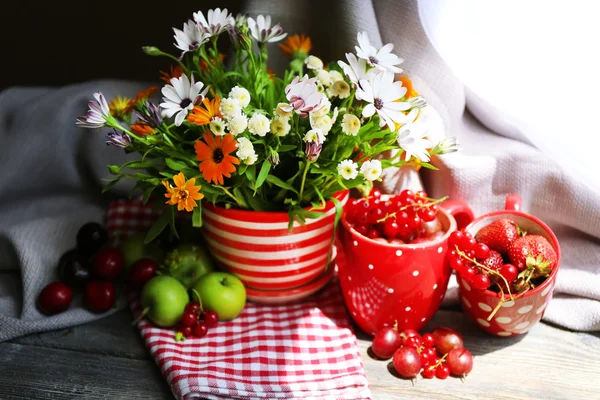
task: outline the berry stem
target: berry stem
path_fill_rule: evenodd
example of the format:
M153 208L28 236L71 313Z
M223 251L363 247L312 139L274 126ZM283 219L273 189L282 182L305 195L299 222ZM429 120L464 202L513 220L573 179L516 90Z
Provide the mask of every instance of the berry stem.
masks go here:
M508 290L508 293L511 300L514 300L513 296L510 290L510 286L508 282L504 276L498 272L489 268L473 259L468 256L455 245L456 252L462 257L471 262L485 271L493 275L499 276L504 282L505 283Z
M198 302L200 306L200 312L202 312L204 311L203 308L202 300L199 294L195 289L191 289L192 291L196 296L198 300Z
M406 210L410 208L415 208L413 209L418 210L422 208L426 208L431 206L442 202L448 199L448 195L438 199L423 198L431 201L427 203L415 203L401 207L396 211L385 216L377 221L377 223L383 222L389 218L394 216L398 213Z
M435 365L432 365L427 368L428 371L430 371L436 368L442 364L443 362L447 357L449 353L447 353L443 355Z

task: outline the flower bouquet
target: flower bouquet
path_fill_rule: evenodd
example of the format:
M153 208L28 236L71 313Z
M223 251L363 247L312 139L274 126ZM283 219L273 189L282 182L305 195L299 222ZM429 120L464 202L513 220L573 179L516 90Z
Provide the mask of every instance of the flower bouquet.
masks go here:
M208 244L218 261L245 278L244 282L255 288L264 276L247 277L256 267L295 264L298 268L284 269L307 279L274 285L267 282L263 289L288 288L308 282L328 265L321 251L330 248L345 197L336 194L357 187L367 194L385 168L412 165L430 168L430 155L455 151L458 145L453 138L434 143L428 138L426 119L418 116L427 103L414 89L407 76L400 76L402 59L392 53L392 43L377 49L372 45L366 32L358 34L357 54L347 53L346 60L326 64L311 53L311 39L302 35L288 37L279 24L272 25L270 16L236 17L218 8L207 13L197 12L181 29L174 29L175 46L182 52L176 57L153 47L144 47L145 54L165 57L172 61L169 72L162 72L161 78L167 83L160 89L162 100L158 105L148 100L158 88L152 87L140 92L135 99L117 98L108 103L101 93L96 93L87 114L78 119L77 124L90 128L110 127L107 143L140 154L140 159L121 165L109 165L109 170L114 176L105 189L126 178L136 180L135 188L143 191L143 202L155 199L164 210L146 236L149 243L168 225L175 231L174 216L177 210L192 213L193 226L202 227L204 217ZM279 46L291 62L281 78L268 69L269 53L267 43L282 42ZM285 257L257 254L256 243L270 245L267 251L297 249ZM232 54L226 56L219 51L217 41L221 34L227 34L233 45ZM281 220L267 216L284 214L288 233L304 232L305 236L293 236L282 240ZM332 216L326 229L317 224L312 234L301 229L310 222ZM254 211L253 218L236 210ZM245 270L235 270L241 265L251 265ZM319 269L307 270L319 261ZM227 229L226 223L239 218ZM274 236L272 242L265 241L268 235ZM312 237L313 243L301 242ZM313 259L305 258L312 251Z

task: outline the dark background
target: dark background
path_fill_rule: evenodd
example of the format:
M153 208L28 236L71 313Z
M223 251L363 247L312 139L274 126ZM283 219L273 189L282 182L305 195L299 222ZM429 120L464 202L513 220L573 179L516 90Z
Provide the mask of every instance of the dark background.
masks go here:
M153 45L176 56L180 51L173 46L174 41L172 27L180 29L195 11L219 7L229 9L234 15L240 12L242 0L204 0L200 1L114 0L84 1L62 0L11 0L3 2L0 14L0 42L2 66L0 76L0 89L12 86L56 86L101 78L116 78L146 81L157 80L160 70L165 70L170 64L168 58L147 56L140 50L143 45Z

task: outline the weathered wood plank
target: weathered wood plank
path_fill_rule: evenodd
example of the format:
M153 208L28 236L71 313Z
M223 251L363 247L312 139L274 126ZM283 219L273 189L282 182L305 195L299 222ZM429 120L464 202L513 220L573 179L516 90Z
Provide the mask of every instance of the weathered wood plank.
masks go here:
M600 398L600 339L592 334L570 332L544 324L538 324L529 334L515 338L494 338L482 332L462 312L439 311L427 330L440 325L450 326L464 334L465 346L474 354L474 369L464 382L456 378L426 380L419 378L414 386L410 381L399 378L388 371L390 362L374 360L368 356L367 352L371 340L365 335L359 333L359 347L374 398L378 400L412 398L443 399L581 399Z
M0 399L7 400L24 399L28 400L49 399L55 400L78 399L98 399L123 400L128 399L172 399L173 397L159 370L152 360L138 360L72 351L11 343L0 343Z

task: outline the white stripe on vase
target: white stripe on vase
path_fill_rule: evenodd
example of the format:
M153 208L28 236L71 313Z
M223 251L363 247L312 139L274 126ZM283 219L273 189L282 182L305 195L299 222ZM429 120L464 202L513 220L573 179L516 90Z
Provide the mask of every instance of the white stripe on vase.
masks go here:
M321 261L325 263L328 255L327 253L317 258L293 264L289 264L278 266L258 266L240 263L238 262L230 261L218 254L214 252L213 256L219 261L226 264L235 264L236 269L240 269L255 272L265 272L263 273L279 272L294 271L311 265Z
M315 274L325 270L325 265L314 268L309 271L302 274L286 276L287 277L254 277L241 274L234 274L238 277L245 282L257 282L261 285L265 284L278 283L285 283L302 280L307 277Z
M204 237L210 246L221 251L226 254L232 255L249 259L262 260L285 260L298 258L310 254L328 247L332 244L331 238L316 244L298 249L279 251L267 251L259 252L242 250L227 246L223 244L219 243L207 236Z
M259 244L294 244L320 235L329 231L333 234L333 224L329 224L317 229L301 233L284 236L270 236L266 237L243 235L228 232L211 225L209 221L205 221L204 228L216 235L231 240L244 243Z

